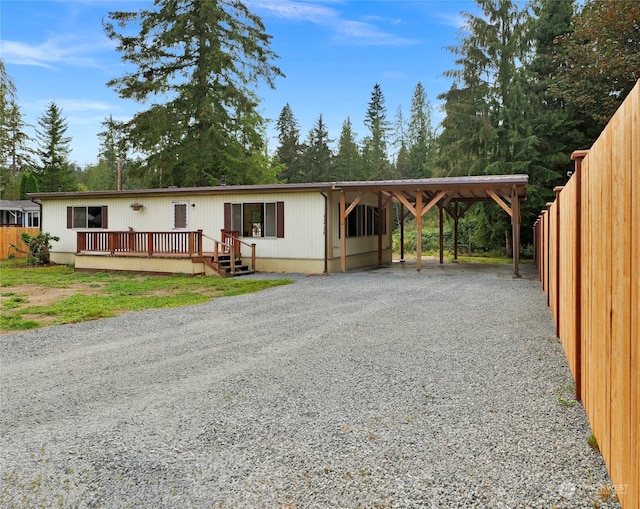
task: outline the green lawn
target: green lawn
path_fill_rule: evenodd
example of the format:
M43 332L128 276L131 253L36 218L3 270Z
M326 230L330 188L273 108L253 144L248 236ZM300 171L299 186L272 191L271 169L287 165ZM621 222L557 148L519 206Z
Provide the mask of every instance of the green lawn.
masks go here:
M0 331L5 332L35 328L48 325L72 323L113 316L126 312L155 308L175 307L205 302L217 297L239 295L294 282L290 279L264 280L177 275L167 276L110 273L75 273L71 266L54 266L30 268L16 261L0 262Z

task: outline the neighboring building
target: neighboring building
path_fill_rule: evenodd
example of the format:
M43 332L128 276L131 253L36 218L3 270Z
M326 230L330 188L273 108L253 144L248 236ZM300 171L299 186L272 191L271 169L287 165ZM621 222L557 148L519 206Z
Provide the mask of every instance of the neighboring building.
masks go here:
M457 218L474 202L495 200L513 218L514 244L519 247L519 203L526 198L527 175L512 175L431 179L235 186L87 192L34 193L30 196L42 204L42 230L61 239L52 245L51 258L52 263L75 264L76 270L121 270L169 273L209 273L212 268L221 273L219 258L221 254L236 253L239 265L261 272L329 273L392 262L392 203L398 203L415 217L419 225L425 212L435 206ZM226 272L235 272L235 258ZM517 275L517 257L513 264ZM418 256L417 269L422 267Z
M30 200L0 200L0 226L12 226L36 228L40 226L40 205Z

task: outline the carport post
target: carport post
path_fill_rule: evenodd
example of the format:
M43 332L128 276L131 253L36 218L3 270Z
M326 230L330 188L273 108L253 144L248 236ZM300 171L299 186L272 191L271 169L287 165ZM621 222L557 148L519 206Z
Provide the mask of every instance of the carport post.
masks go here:
M520 203L516 185L512 186L512 194L511 198L512 204L512 228L513 250L513 272L516 277L520 277L519 270L520 246Z
M343 189L340 194L340 245L341 267L341 272L346 272L346 194Z
M422 191L418 190L416 194L416 268L418 272L421 270L422 262L422 253L421 249L422 239Z
M439 261L440 265L443 265L444 259L443 260L444 241L443 218L444 220L443 213L443 206L439 201L438 205L439 213Z

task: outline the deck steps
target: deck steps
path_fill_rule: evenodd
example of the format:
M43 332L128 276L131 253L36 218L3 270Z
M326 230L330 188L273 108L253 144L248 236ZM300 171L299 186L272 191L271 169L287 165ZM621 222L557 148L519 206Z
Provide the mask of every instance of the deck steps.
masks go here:
M202 253L204 255L192 258L194 263L203 263L210 267L222 277L235 277L254 273L255 271L250 269L248 265L242 263L242 259L240 257L236 257L233 268L232 270L231 256L228 254L219 254L217 263L213 253Z

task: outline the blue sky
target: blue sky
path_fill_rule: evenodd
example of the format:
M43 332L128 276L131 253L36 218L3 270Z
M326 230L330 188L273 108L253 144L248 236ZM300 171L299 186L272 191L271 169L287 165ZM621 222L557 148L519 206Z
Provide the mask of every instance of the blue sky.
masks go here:
M321 113L332 139L337 141L344 120L349 116L359 141L368 133L363 122L374 85L379 83L385 97L388 119L392 121L398 108L408 117L411 98L417 82L422 83L434 108L434 123L441 121L437 95L449 89L451 81L442 74L454 66L455 56L444 48L457 44L462 20L461 11L477 12L475 1L466 0L244 0L250 10L261 17L269 34L273 36L271 47L280 57L276 62L287 77L276 80L276 91L262 85L256 92L262 98L261 113L274 124L283 107L289 103L299 124L303 140ZM18 90L18 101L26 122L34 126L52 100L61 107L68 123L67 135L72 138L70 159L81 165L97 163L101 122L110 115L117 119L126 120L145 107L133 101L121 99L105 83L112 78L123 75L126 69L114 47L102 30L101 20L110 11L134 10L151 7L152 1L130 0L2 0L0 7L0 55ZM269 146L272 151L276 146L275 129L270 128Z

